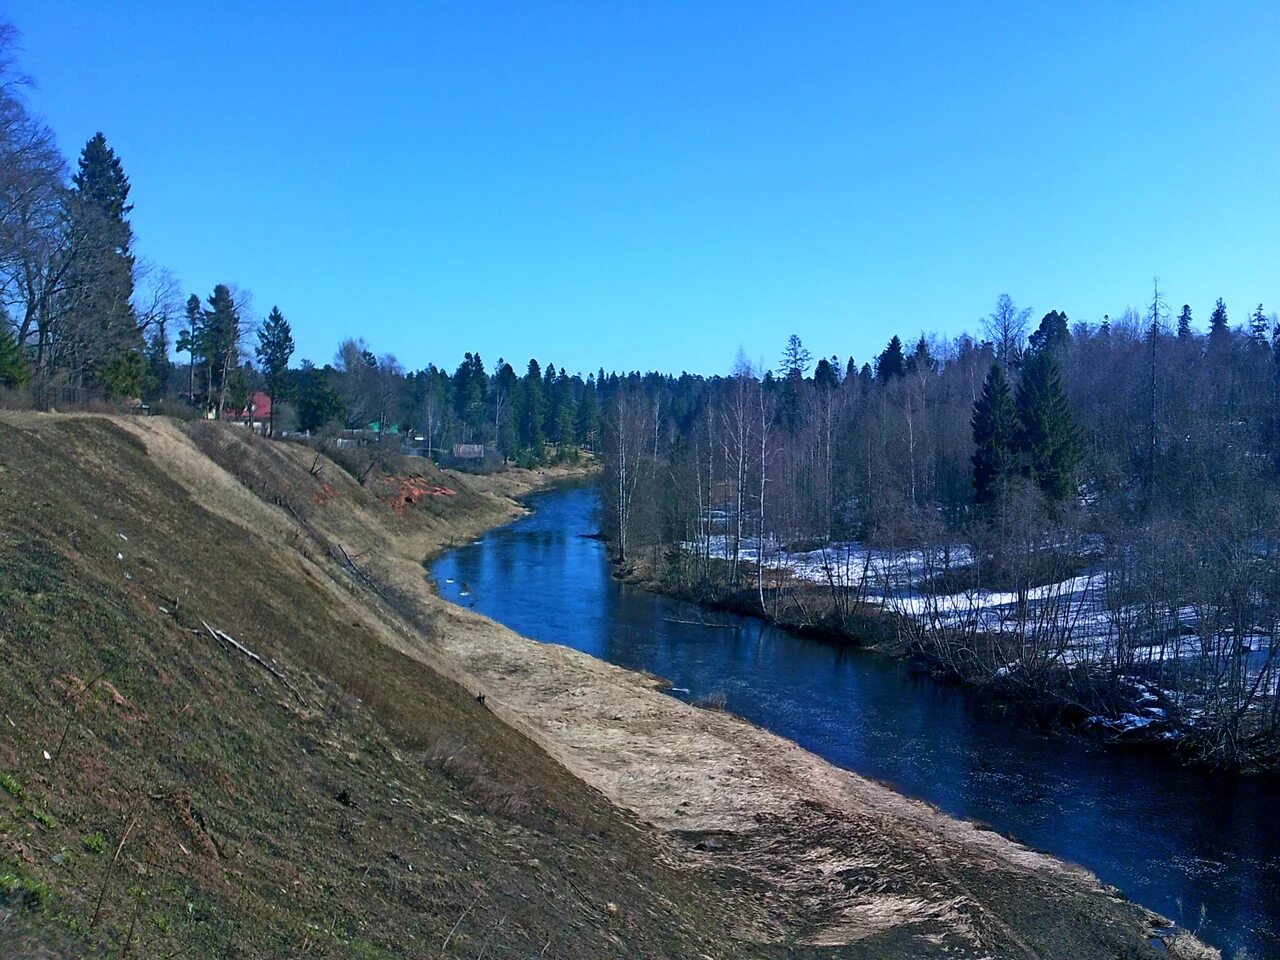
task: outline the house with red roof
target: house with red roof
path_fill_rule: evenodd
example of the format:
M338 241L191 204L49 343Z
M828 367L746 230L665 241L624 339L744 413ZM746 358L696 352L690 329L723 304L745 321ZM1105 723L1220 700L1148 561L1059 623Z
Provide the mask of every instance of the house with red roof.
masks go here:
M225 422L238 423L265 434L270 420L272 408L270 395L263 391L253 391L248 396L245 409L241 410L223 409L221 418Z

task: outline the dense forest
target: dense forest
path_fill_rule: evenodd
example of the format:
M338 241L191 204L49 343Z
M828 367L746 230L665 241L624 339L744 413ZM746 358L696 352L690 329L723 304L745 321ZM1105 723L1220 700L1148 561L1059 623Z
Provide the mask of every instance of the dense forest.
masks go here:
M1280 705L1275 637L1280 611L1280 327L1260 304L1236 316L1218 299L1201 325L1188 304L1171 311L1157 283L1134 308L1094 322L1073 322L1057 308L1039 318L1003 295L972 337L893 336L875 358L813 357L796 336L788 341L775 370L739 357L728 376L580 373L530 359L522 368L468 353L456 367L411 370L357 338L338 343L330 363L296 362L292 325L278 306L259 316L249 293L225 282L202 296L134 253L129 180L122 160L99 132L70 163L26 100L27 83L14 62L15 31L0 25L0 403L48 408L146 408L182 417L230 420L359 452L368 463L407 452L446 459L461 446L481 450L488 466L544 463L595 450L603 461L607 532L622 569L684 594L743 604L793 624L857 636L874 626L941 671L1097 718L1118 734L1141 732L1175 739L1200 758L1228 764L1274 762L1280 752Z

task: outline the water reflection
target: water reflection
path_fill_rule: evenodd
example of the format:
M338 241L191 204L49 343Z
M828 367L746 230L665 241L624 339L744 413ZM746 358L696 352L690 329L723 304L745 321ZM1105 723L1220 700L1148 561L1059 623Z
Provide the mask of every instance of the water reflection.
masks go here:
M598 529L598 495L588 487L542 494L534 500L535 513L438 559L432 569L443 594L536 639L569 646L625 667L647 670L671 680L683 700L724 692L729 710L794 741L831 761L929 801L950 813L983 821L1031 845L1086 866L1145 905L1173 917L1229 952L1246 946L1256 957L1280 956L1280 792L1274 782L1207 776L1148 756L1040 736L986 715L951 688L912 674L903 663L846 650L619 585L609 577L603 544L583 535Z

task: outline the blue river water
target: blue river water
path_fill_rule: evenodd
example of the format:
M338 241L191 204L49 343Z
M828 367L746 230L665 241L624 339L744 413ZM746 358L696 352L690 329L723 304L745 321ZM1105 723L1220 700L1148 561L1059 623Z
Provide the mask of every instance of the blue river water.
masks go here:
M672 695L688 701L723 692L728 710L796 742L833 763L929 801L956 816L982 821L1030 846L1083 865L1139 902L1170 917L1231 956L1244 949L1253 958L1280 958L1280 783L1186 769L1148 753L1043 735L973 704L960 690L913 673L901 661L816 641L746 618L720 613L616 583L611 577L604 544L587 536L600 528L598 492L582 485L549 491L530 498L533 513L436 559L430 568L443 596L542 642L562 644L627 668L646 670L672 681Z

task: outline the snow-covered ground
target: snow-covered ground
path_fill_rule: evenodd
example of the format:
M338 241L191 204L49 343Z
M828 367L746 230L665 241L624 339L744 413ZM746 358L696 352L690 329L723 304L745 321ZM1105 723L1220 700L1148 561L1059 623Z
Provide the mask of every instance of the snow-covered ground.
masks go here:
M962 628L976 632L1014 634L1051 641L1056 660L1066 665L1103 660L1114 650L1117 636L1141 635L1142 612L1137 608L1114 608L1108 603L1106 570L1099 562L1076 576L1029 589L1025 595L974 588L944 595L926 590L926 584L944 571L957 572L973 562L968 545L944 545L928 549L873 549L856 542L835 542L817 550L789 551L775 541L766 540L761 551L756 540L743 540L739 542L738 559L755 565L761 553L766 571L783 571L800 580L842 588L893 613L907 616L931 629ZM1200 619L1194 607L1185 606L1167 615L1161 637L1146 637L1136 659L1151 662L1193 657L1202 653L1197 633ZM732 554L732 539L721 535L699 544L686 543L684 548L727 560ZM1247 638L1249 666L1255 674L1267 664L1271 640L1261 635Z

